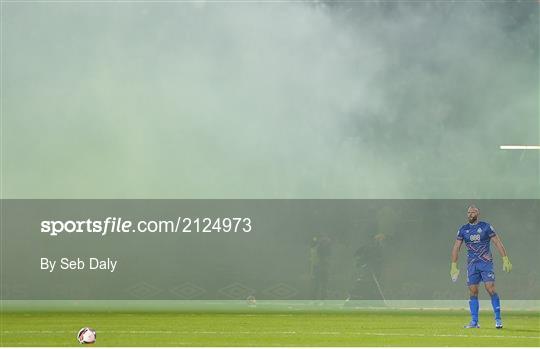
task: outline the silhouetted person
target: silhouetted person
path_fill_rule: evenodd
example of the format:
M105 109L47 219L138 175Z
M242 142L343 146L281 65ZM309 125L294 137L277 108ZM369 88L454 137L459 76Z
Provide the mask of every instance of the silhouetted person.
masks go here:
M327 292L329 268L330 240L328 237L314 237L310 245L311 291L311 298L315 300L325 300L327 296Z
M349 300L380 300L384 298L379 282L383 261L383 256L382 245L385 238L385 234L378 234L366 243L360 246L354 253L355 273L355 278L350 295Z

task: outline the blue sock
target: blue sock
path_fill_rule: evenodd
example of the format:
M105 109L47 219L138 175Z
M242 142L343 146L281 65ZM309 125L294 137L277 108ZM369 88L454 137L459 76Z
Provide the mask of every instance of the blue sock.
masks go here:
M477 323L478 323L479 304L478 297L476 296L470 296L470 299L469 304L472 321L472 322Z
M493 293L495 294L491 295L491 301L495 317L496 320L500 320L501 319L500 310L500 299L497 293Z

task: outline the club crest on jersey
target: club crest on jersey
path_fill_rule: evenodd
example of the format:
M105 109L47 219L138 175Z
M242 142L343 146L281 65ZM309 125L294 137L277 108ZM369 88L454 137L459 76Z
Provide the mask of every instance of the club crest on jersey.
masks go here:
M469 239L470 239L471 242L480 242L480 234L472 234L474 235L470 235Z
M477 231L477 233L482 233L482 229L480 228L478 228Z

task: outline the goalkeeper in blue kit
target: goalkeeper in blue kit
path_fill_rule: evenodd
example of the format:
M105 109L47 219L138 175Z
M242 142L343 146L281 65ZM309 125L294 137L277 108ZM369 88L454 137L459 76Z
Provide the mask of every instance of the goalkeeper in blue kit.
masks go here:
M467 279L467 283L470 293L470 297L469 304L471 316L471 322L464 327L469 328L479 328L478 315L479 311L478 290L478 286L481 281L484 282L486 290L490 296L495 318L495 327L499 329L503 327L501 316L500 303L499 297L495 290L495 276L493 268L493 259L490 250L490 242L492 241L502 257L503 261L503 270L507 272L511 271L512 267L503 244L491 225L488 223L478 220L479 210L474 206L470 206L467 211L468 223L462 226L458 231L456 240L452 249L451 258L451 269L450 274L453 281L457 280L459 273L457 266L458 256L462 244L464 241L468 252Z

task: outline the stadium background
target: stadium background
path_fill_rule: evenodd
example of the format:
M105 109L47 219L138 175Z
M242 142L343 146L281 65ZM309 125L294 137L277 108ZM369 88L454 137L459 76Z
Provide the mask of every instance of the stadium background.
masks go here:
M336 2L308 1L284 3L123 3L101 2L75 3L2 3L2 30L2 199L275 199L434 199L434 210L409 210L424 202L388 202L390 214L378 213L385 208L360 207L343 229L332 223L341 213L333 211L325 229L309 222L314 214L306 206L298 221L291 218L254 236L109 237L91 245L99 254L122 254L123 278L106 280L119 286L114 295L107 295L97 283L78 295L78 283L38 272L33 258L18 258L21 251L77 255L76 241L47 241L33 228L20 230L15 223L25 216L19 211L9 223L18 228L3 230L3 298L46 298L237 298L253 292L260 298L309 298L309 244L316 234L331 235L331 287L328 298L346 299L354 276L354 252L378 233L386 234L382 280L389 298L462 298L462 288L445 289L447 262L454 231L463 221L462 210L474 199L540 199L540 158L536 151L500 151L499 144L539 144L538 100L538 5L534 2ZM538 201L487 201L481 214L499 229L518 269L505 282L518 281L529 286L504 292L507 298L538 299L539 275L528 267L537 263L538 249ZM443 199L470 199L455 203Z

